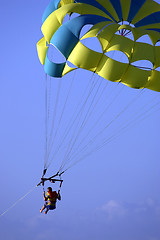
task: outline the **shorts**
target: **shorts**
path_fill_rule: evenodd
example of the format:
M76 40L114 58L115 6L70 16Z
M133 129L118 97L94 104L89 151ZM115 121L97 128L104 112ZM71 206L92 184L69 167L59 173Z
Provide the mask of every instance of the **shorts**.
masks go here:
M54 205L50 205L46 203L44 205L46 209L50 210L54 210L56 207L55 203Z

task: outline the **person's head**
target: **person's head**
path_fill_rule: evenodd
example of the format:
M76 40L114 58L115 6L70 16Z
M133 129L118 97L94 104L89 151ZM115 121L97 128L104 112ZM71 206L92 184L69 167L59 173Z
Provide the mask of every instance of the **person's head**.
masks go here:
M48 187L47 190L48 192L52 192L52 188L50 187Z

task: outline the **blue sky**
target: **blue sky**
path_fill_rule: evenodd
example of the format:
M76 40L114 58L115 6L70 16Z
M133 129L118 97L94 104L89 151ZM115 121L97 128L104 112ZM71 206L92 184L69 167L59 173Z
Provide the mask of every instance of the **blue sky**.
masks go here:
M159 111L153 112L149 117L139 122L99 150L87 157L64 174L64 182L61 190L62 201L57 203L57 209L46 216L38 212L43 203L41 186L37 188L22 201L0 218L0 237L5 240L20 239L40 240L50 236L65 240L93 239L130 240L134 239L159 240L160 236L159 224L160 220L160 197L159 193L160 171L159 124L160 116ZM4 211L36 185L40 180L43 168L45 133L45 77L43 68L39 62L36 49L36 43L42 36L40 28L42 14L49 1L36 0L24 2L19 0L9 2L1 1L0 8L2 22L1 27L1 55L0 59L1 66L0 71L1 83L0 106L1 111L0 144L1 159L0 178L1 185L0 214ZM133 117L136 110L155 101L158 94L150 91L145 91L136 102L113 126L113 132L127 119ZM70 105L65 116L66 121L70 120L71 111L74 107L74 102L79 92L81 79L85 85L85 79L89 80L91 76L85 71L79 71L74 82L75 91L70 99ZM130 101L137 95L136 90L122 87L122 92L114 104L115 111L123 108L126 101ZM100 107L86 127L96 120L97 113L106 107L105 97L106 92L100 103ZM63 90L73 77L75 73L71 73L63 82L64 86ZM50 165L49 174L55 173L55 166L59 163L58 156L55 164ZM93 146L101 142L108 133L104 134ZM107 113L109 117L116 114L112 109ZM94 129L93 134L99 133L98 126ZM59 81L55 80L55 90ZM105 117L101 124L105 127ZM109 84L108 91L114 87ZM87 128L83 134L87 134ZM117 86L117 91L121 86ZM59 185L55 185L56 190Z

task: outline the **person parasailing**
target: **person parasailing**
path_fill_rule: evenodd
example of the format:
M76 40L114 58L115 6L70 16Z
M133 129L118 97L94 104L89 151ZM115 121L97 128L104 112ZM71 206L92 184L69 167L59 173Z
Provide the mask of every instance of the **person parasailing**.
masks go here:
M59 188L58 192L54 191L53 192L51 187L48 187L47 189L47 193L45 197L45 191L43 191L43 198L45 202L45 203L41 209L40 210L41 214L45 208L46 209L44 213L45 213L46 215L49 210L54 210L56 207L57 198L59 200L61 200L60 190Z
M57 174L53 176L49 178L46 178L42 177L41 179L41 183L40 181L39 185L42 184L43 188L43 198L45 202L45 204L43 206L40 210L41 214L45 209L45 212L44 212L46 215L49 210L54 210L56 207L57 198L59 200L61 200L60 189L62 185L63 180L59 179L55 179L54 177L58 175ZM54 191L53 192L51 187L49 187L47 189L47 193L45 196L44 186L44 182L47 181L48 179L51 183L60 182L60 184L58 192ZM46 174L46 171L45 172ZM43 175L44 177L44 174Z

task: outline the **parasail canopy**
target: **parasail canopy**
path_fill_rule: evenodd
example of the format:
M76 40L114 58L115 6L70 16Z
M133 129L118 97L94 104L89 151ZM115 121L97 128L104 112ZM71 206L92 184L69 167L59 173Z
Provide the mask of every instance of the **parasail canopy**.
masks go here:
M115 0L79 0L75 1L71 0L52 0L43 15L43 19L42 32L44 36L37 44L37 48L40 61L44 66L45 73L53 77L61 77L71 71L76 69L76 67L85 69L91 71L108 80L115 82L121 82L126 85L133 88L147 88L156 91L160 91L160 72L156 70L160 65L160 46L156 46L160 38L160 5L152 0ZM48 49L50 45L54 45L66 59L63 63L57 63L50 59L48 55ZM102 52L94 51L84 45L81 40L88 38L97 38L101 44ZM128 62L120 62L113 59L106 54L111 51L119 51L126 55ZM151 63L153 67L149 69L138 67L134 63L141 60L147 60ZM150 37L153 45L143 42L136 41L146 34ZM89 24L93 27L80 38L80 34L83 27ZM68 13L71 17L66 23L62 22ZM127 32L133 33L133 39L127 38ZM68 61L72 63L75 67L69 67Z

